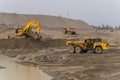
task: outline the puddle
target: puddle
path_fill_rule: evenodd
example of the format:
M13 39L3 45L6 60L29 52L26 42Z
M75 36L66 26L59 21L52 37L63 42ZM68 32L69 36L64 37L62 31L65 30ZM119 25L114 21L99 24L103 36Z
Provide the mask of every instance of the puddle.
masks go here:
M6 67L5 69L0 69L0 80L51 80L52 78L52 77L46 74L41 70L37 67L36 68L34 67L30 67L22 65L15 63L13 62L15 61L11 61L13 60L5 56L1 56L0 54L0 65Z

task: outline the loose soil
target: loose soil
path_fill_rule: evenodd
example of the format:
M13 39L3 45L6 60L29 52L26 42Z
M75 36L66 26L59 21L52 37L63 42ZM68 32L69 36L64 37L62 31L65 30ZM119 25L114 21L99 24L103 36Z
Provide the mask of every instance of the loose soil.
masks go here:
M15 58L15 62L19 64L22 64L28 66L38 67L48 74L54 78L51 80L119 80L120 78L120 53L120 46L118 45L111 46L111 48L109 51L105 52L102 54L95 54L91 51L87 52L89 53L73 54L69 53L68 49L65 46L65 44L66 40L62 39L43 39L39 40L27 39L12 39L8 40L0 40L1 43L0 48L0 53L7 56Z

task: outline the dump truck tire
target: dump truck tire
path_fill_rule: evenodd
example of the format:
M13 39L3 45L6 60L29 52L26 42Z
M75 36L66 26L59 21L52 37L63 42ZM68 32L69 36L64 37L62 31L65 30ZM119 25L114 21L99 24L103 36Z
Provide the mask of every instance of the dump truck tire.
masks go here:
M75 51L77 53L81 53L82 51L81 47L80 46L76 46Z
M75 53L75 49L74 46L70 45L68 46L69 52L74 53Z
M102 53L102 48L100 47L96 47L94 51L94 52L98 54Z
M76 35L76 32L71 32L71 35Z

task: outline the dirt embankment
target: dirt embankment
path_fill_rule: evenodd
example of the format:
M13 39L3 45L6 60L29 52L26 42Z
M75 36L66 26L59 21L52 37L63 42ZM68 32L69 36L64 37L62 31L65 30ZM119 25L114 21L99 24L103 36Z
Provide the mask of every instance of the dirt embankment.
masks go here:
M89 26L91 25L89 25L85 22L81 20L78 20L70 19L58 16L54 16L42 15L23 14L9 13L0 13L0 24L5 24L11 26L15 26L13 27L17 26L22 27L20 26L25 26L27 22L31 20L40 21L42 29L44 28L51 29L57 29L63 27L72 27L82 29L93 29L93 28Z
M39 49L53 47L65 47L65 44L66 40L60 39L43 39L39 40L29 39L12 39L4 40L6 39L1 39L0 42L0 49Z

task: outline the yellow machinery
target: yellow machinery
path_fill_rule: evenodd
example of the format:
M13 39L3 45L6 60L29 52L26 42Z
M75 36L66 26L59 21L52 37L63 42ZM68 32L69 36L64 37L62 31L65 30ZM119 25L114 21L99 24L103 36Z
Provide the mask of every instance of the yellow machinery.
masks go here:
M29 21L25 27L23 28L18 28L14 30L14 35L17 36L22 36L27 37L25 38L31 37L35 39L37 39L41 38L40 33L40 28L41 30L40 23L39 21ZM32 31L34 29L37 31Z
M84 42L80 41L67 41L66 44L67 48L68 47L70 52L75 53L75 52L78 53L84 52L84 53L88 51L89 50L93 50L95 54L96 53L102 53L103 50L109 50L110 49L110 45L105 41L104 41L100 38L92 38L94 39L89 38L91 39L86 39Z
M76 35L76 31L72 28L65 28L61 31L65 34L74 35Z

